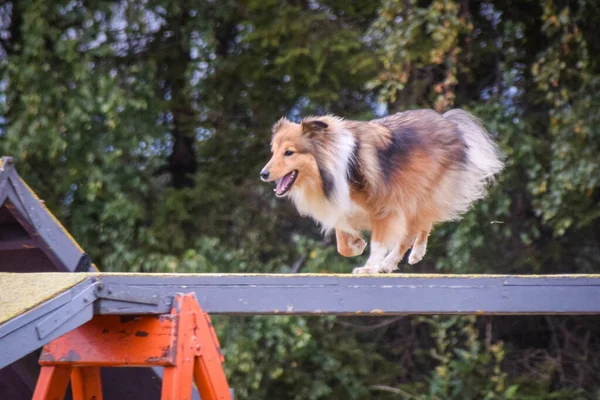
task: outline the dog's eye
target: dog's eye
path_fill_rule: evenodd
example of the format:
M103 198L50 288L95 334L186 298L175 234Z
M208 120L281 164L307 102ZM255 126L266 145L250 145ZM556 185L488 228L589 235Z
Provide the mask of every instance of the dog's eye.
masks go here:
M295 153L291 150L287 150L284 152L284 156L287 156L285 157L293 155Z

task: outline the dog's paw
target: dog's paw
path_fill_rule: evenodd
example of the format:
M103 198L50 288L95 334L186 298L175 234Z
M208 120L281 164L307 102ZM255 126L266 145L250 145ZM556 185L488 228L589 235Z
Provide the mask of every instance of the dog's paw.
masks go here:
M422 246L418 246L412 248L409 256L408 263L412 265L416 264L417 263L422 260L425 255L426 251L426 247Z
M354 274L375 274L379 273L379 267L374 265L364 265L366 266L354 268L352 272Z
M383 263L378 265L366 265L362 267L354 268L353 274L370 274L389 273L393 272L397 267L396 265L390 265Z
M383 262L379 267L378 270L379 273L391 273L395 270L397 269L397 264L391 264Z
M367 245L366 241L359 237L355 237L350 239L349 239L347 243L349 248L351 249L351 256L357 256L362 254Z
M365 248L366 248L367 242L360 237L348 236L345 242L344 241L345 246L338 246L338 251L342 256L347 257L354 257L362 254Z

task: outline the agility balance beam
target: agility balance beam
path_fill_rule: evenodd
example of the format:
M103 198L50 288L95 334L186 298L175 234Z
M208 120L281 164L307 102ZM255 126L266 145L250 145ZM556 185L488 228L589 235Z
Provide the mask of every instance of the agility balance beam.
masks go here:
M172 275L143 274L102 274L97 276L105 290L112 286L121 288L125 291L138 289L153 291L161 298L168 298L179 292L194 292L203 308L207 313L228 315L249 314L276 315L280 314L321 315L474 314L506 315L511 314L600 314L600 275L511 276L495 275L447 275L391 274L387 275L317 274L210 274ZM97 312L104 314L121 313L141 313L149 311L149 307L140 303L127 305L108 299L102 299L98 305Z
M0 291L0 304L8 305L12 302L27 302L11 308L19 312L4 316L0 323L0 369L65 333L92 319L94 315L135 315L168 314L177 293L194 293L202 309L209 314L234 315L348 315L365 316L419 314L423 315L444 314L507 315L547 314L600 314L600 275L509 276L499 275L430 275L408 274L371 275L291 274L171 274L50 273L25 274L36 283L26 286L23 274L0 273L0 287L14 287L21 282L18 296L11 291ZM47 296L33 296L44 286L56 288L58 275L64 282L63 290Z

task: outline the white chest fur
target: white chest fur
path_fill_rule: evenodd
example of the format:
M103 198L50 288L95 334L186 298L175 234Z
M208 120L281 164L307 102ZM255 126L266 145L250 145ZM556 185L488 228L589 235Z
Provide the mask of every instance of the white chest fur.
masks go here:
M295 188L290 192L290 196L300 214L311 217L322 226L323 231L329 231L336 228L352 234L358 234L361 229L367 228L364 221L368 220L366 211L351 201L349 203L350 207L345 209L337 205L322 197L309 197L301 188Z
M309 191L305 188L321 185L320 181L307 182L304 187L293 187L289 194L300 214L310 216L322 225L322 229L327 232L335 228L341 229L348 233L357 233L362 228L356 224L355 215L365 213L362 209L352 202L350 195L350 189L347 179L349 167L351 163L356 143L353 134L343 126L343 120L336 118L328 117L327 121L331 133L330 142L326 151L327 157L321 158L319 167L330 173L332 188L328 199L318 190Z

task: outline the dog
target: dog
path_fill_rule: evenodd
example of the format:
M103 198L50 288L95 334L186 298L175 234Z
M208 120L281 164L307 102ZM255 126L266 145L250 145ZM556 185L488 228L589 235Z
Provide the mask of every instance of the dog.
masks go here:
M360 233L371 230L370 254L365 265L354 269L353 273L383 273L395 270L407 251L412 247L408 261L411 265L420 261L426 253L428 237L434 225L446 221L459 219L476 201L485 197L488 187L504 166L501 153L479 119L464 110L454 109L443 114L427 109L402 112L369 121L351 121L332 115L304 118L297 124L283 117L272 126L271 158L260 173L261 180L268 182L276 181L275 196L290 198L300 214L310 216L320 224L326 233L335 230L338 253L348 258L362 254L367 244Z

